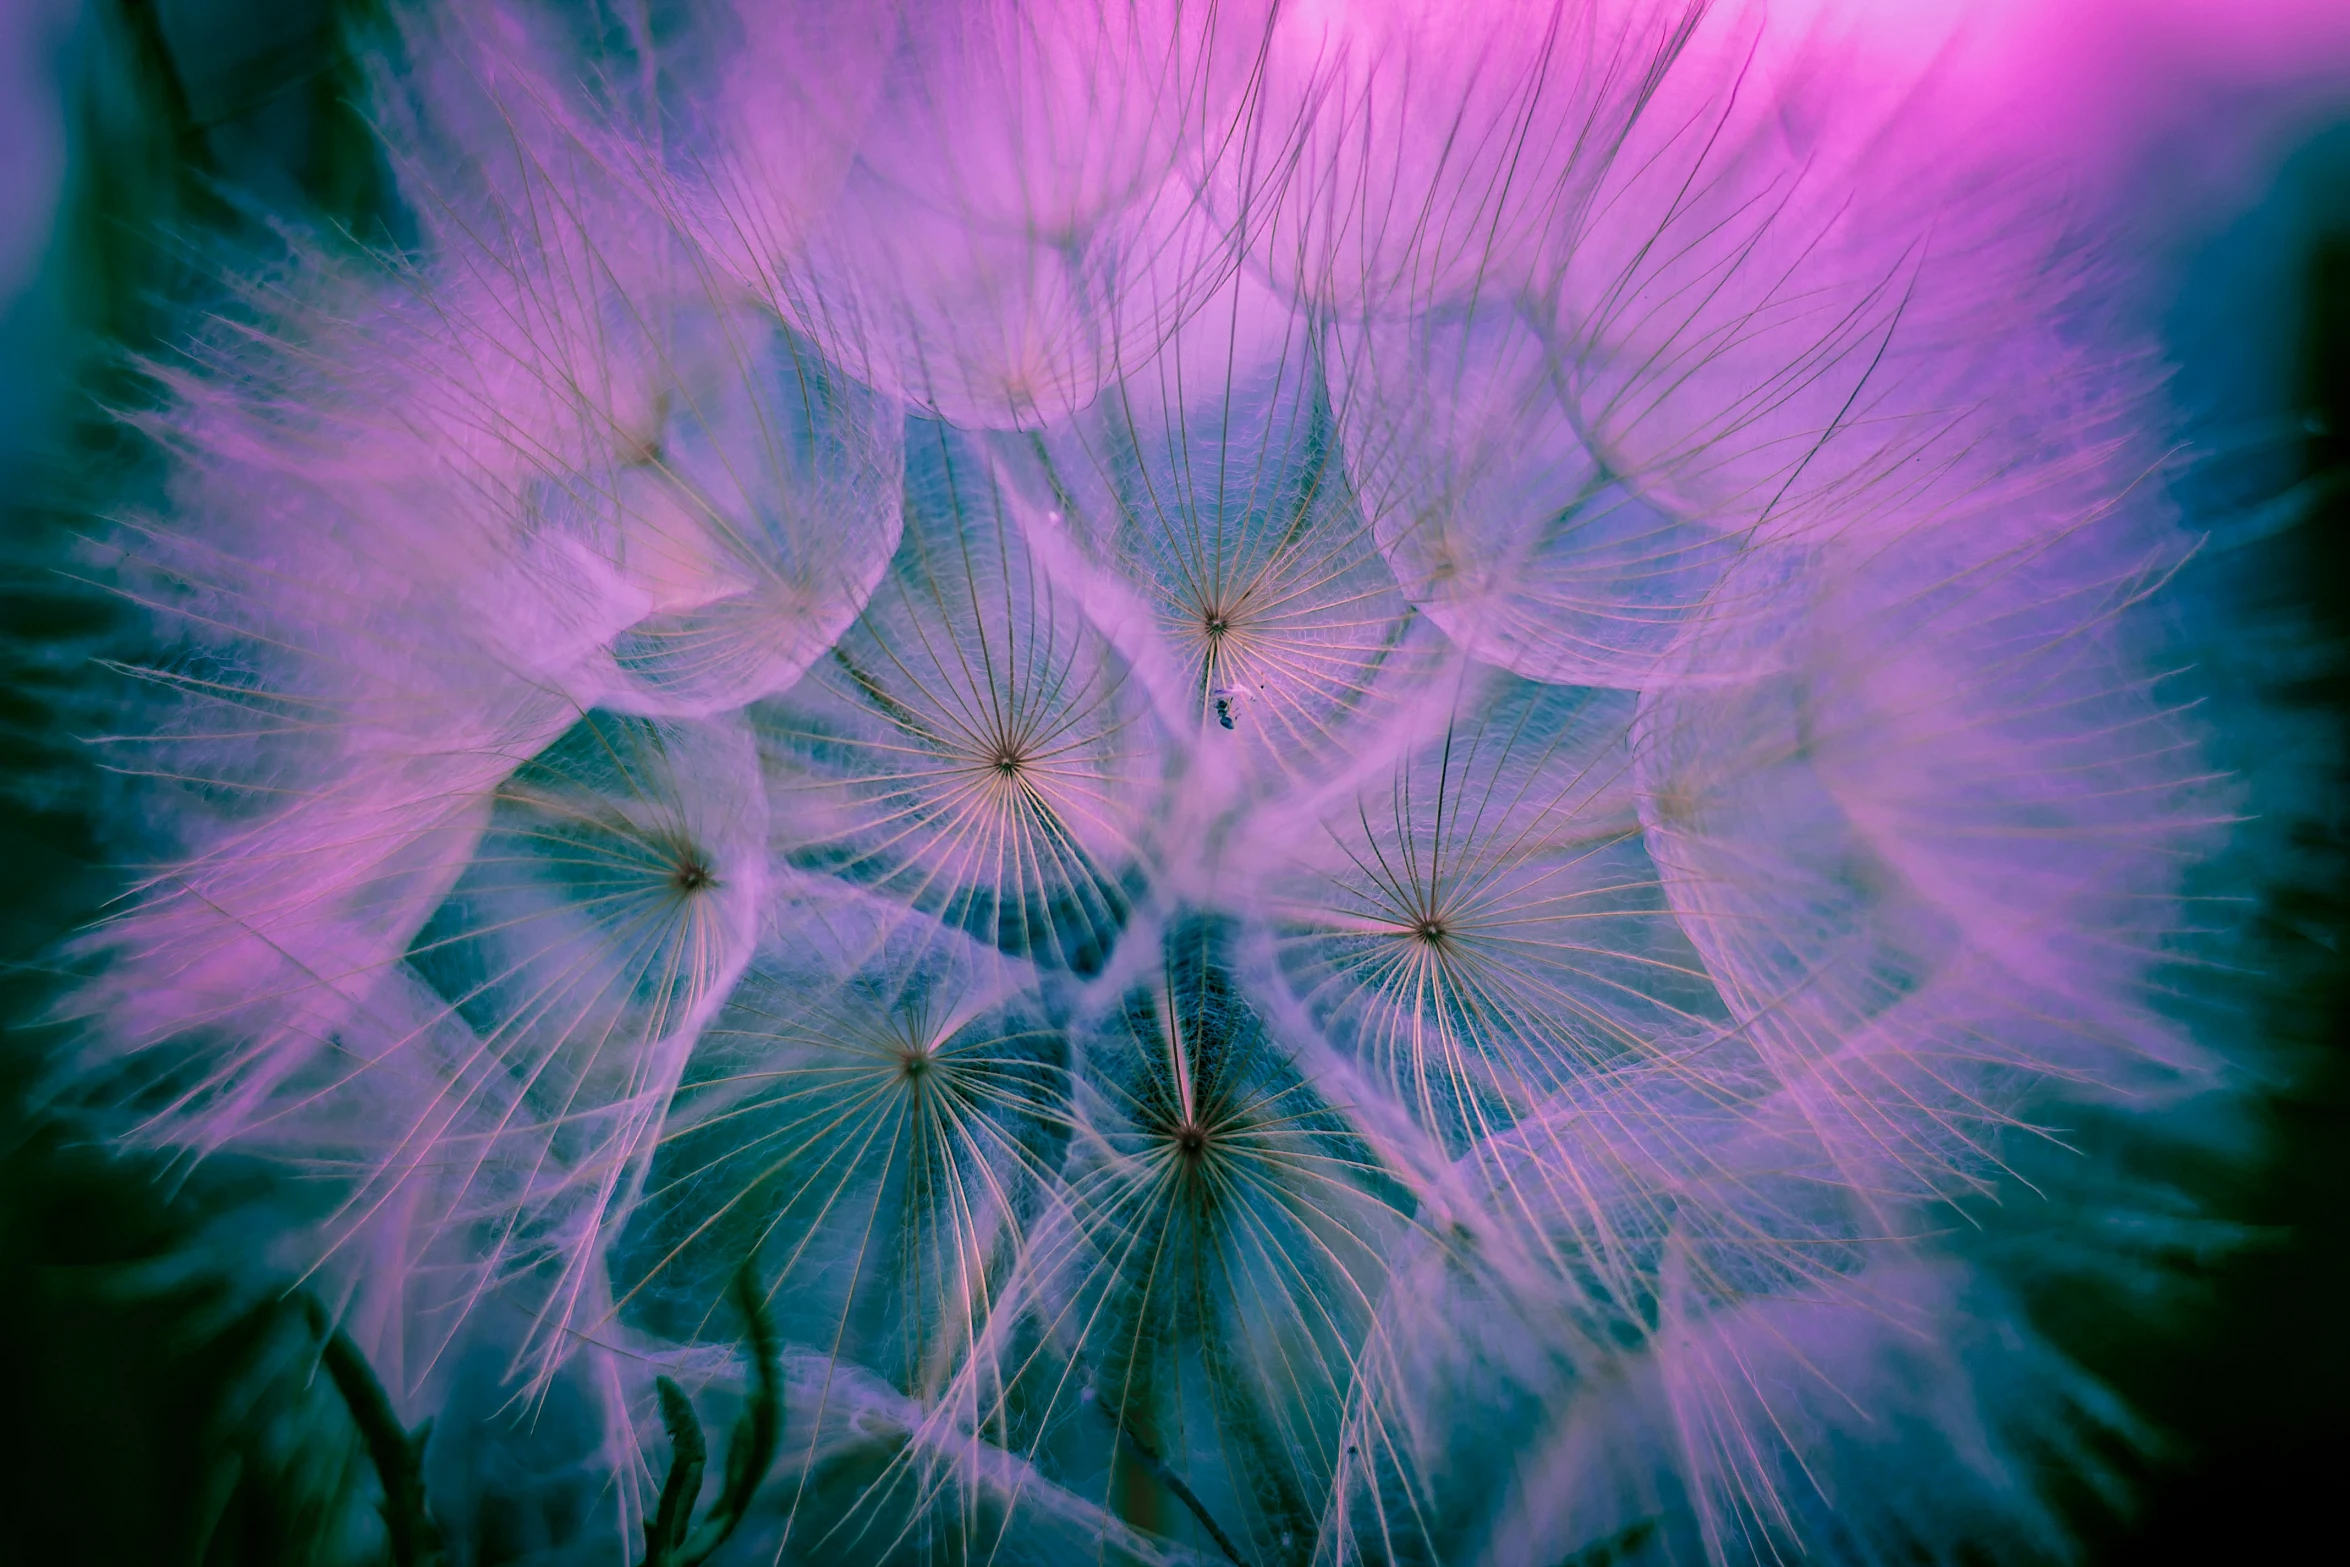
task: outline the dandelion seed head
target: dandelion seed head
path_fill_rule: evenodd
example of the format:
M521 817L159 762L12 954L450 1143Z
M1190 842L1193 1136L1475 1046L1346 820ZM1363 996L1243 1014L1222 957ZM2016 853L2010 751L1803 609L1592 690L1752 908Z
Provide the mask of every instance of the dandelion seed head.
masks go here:
M335 1284L405 1409L484 1387L578 1430L602 1545L641 1542L655 1369L713 1380L745 1267L781 1341L781 1437L743 1546L783 1560L1886 1561L2050 1539L2025 1474L2035 1432L2097 1417L1952 1217L2007 1193L2058 1109L2188 1095L2207 1065L2151 982L2182 936L2181 869L2225 831L2225 794L2157 672L2147 605L2174 589L2184 538L2135 485L2145 438L2126 351L2066 315L2079 283L2040 204L1967 161L1933 47L1884 40L1847 8L1512 0L1472 26L1429 4L716 6L637 20L467 0L411 15L371 91L420 242L400 252L294 244L156 379L162 497L109 536L106 568L155 643L121 662L149 699L101 743L157 806L157 868L92 941L90 1074L148 1141L276 1159L329 1195L301 1263Z

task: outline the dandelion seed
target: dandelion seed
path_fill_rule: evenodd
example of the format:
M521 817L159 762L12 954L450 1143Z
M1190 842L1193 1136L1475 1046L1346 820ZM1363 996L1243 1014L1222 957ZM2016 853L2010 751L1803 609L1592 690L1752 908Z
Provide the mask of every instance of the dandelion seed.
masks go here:
M1642 493L1637 477L1616 470L1566 409L1555 378L1556 359L1526 322L1507 306L1490 304L1366 328L1345 352L1348 467L1382 548L1414 602L1459 644L1522 675L1564 683L1640 686L1664 674L1685 628L1698 623L1718 646L1726 618L1749 610L1724 594L1726 572L1746 543L1697 517L1675 516ZM1702 662L1683 657L1668 669L1681 680L1708 672ZM1430 383L1448 388L1441 401L1425 396Z
M1268 7L1261 4L1104 8L1085 0L1036 7L986 3L890 16L868 31L830 25L820 7L741 5L737 22L746 48L731 69L721 108L738 140L713 152L703 234L749 285L861 376L962 427L1024 427L1089 404L1113 369L1172 329L1234 265L1228 244L1190 198L1200 165L1234 142ZM815 57L836 69L814 92L778 91Z
M1124 922L1163 765L1157 728L1122 660L1073 596L1042 571L977 451L942 425L922 423L910 441L906 541L862 618L804 683L760 721L777 759L776 814L781 851L982 933L1003 948L1087 972L1103 963Z
M521 1179L526 1223L498 1240L488 1272L520 1266L551 1273L548 1333L559 1332L583 1303L601 1299L602 1256L641 1186L658 1129L695 1037L747 962L765 875L752 751L740 730L686 731L593 716L508 781L472 862L412 944L407 960L479 1041L449 1091L475 1097L480 1129L435 1119L405 1129L392 1169L425 1151L467 1161L465 1182ZM540 1352L560 1359L560 1340L540 1343Z
M610 651L617 678L602 698L640 711L689 717L724 712L784 689L833 644L878 583L900 531L900 420L779 326L751 316L733 320L679 322L662 427L616 482L610 498L591 499L608 542L598 553L643 595L650 611L615 634Z
M1310 1524L1335 1463L1335 1427L1368 1311L1380 1292L1384 1241L1400 1222L1397 1194L1344 1120L1296 1070L1236 989L1225 965L1226 935L1212 921L1189 920L1167 932L1162 967L1126 998L1081 1052L1086 1134L1071 1150L1067 1254L1049 1332L1075 1350L1114 1420L1184 1484L1195 1505L1261 1557L1272 1540ZM1142 1527L1172 1528L1163 1480L1119 1476L1113 1465L1114 1508Z
M1079 558L1111 586L1079 578L1179 732L1209 721L1237 730L1230 691L1246 691L1257 715L1241 741L1247 770L1261 789L1313 778L1341 764L1350 740L1391 720L1441 654L1381 558L1339 456L1339 436L1311 318L1244 277L1210 301L1154 356L1130 371L1093 411L1047 430L1005 460L1025 488L1050 497Z
M623 1299L645 1298L640 1314L691 1330L742 1255L771 1258L767 1287L787 1336L847 1355L926 1403L942 1398L995 1307L1070 1131L1064 1043L1025 996L1017 968L919 917L837 894L790 903L792 941L759 957L706 1032L668 1118L634 1239L620 1255L623 1278L644 1268Z
M1409 312L1477 294L1497 277L1516 279L1591 206L1594 187L1683 49L1700 8L1675 3L1592 6L1553 0L1515 0L1491 9L1476 32L1460 30L1446 11L1405 0L1356 5L1283 7L1266 35L1264 96L1234 175L1235 199L1260 201L1271 210L1251 231L1255 255L1300 296L1344 311Z
M1458 1154L1513 1126L1520 1115L1565 1089L1718 1030L1721 1016L1705 966L1682 942L1630 813L1629 702L1616 694L1511 683L1469 692L1458 717L1379 785L1330 806L1318 837L1267 890L1281 974L1320 1027L1422 1126Z

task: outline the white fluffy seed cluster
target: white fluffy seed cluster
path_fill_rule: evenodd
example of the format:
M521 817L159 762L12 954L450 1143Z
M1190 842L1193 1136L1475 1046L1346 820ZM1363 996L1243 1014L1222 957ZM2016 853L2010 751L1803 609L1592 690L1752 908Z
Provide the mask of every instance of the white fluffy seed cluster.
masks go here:
M726 1282L749 1259L788 1347L781 1458L748 1532L782 1561L1425 1563L1937 1559L2050 1527L2019 1473L2099 1406L1945 1233L1996 1193L2051 1103L2184 1086L2196 1062L2146 999L2211 791L2139 648L2136 609L2183 553L2148 501L2123 361L2083 346L2045 216L1955 152L1966 126L1919 43L1848 7L1435 0L981 0L867 9L796 0L631 11L472 0L401 19L374 105L420 240L399 256L314 247L234 284L145 423L173 460L168 503L119 524L107 564L163 649L131 670L154 700L107 743L175 847L95 944L90 1066L146 1140L272 1158L325 1195L306 1246L389 1382L421 1414L470 1377L571 1422L605 1476L575 1559L618 1561L641 1535L654 1371L723 1382Z

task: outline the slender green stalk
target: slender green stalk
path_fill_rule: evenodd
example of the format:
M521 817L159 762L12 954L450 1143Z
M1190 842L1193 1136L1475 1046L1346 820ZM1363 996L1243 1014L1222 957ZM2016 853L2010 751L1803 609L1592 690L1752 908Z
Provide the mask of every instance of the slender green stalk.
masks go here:
M647 1548L644 1567L669 1567L685 1540L705 1470L707 1451L704 1436L690 1400L673 1380L663 1375L655 1380L664 1422L672 1447L672 1460L654 1517L646 1522Z
M707 1461L706 1441L689 1399L673 1380L661 1376L656 1384L672 1449L671 1464L654 1517L646 1525L648 1546L642 1567L701 1567L739 1527L772 1463L780 1434L782 1403L778 1337L766 1311L755 1269L747 1262L735 1276L733 1294L746 1323L746 1346L752 1365L754 1387L728 1438L721 1492L698 1528L688 1529Z
M442 1533L427 1504L421 1459L433 1425L429 1418L411 1432L402 1426L386 1391L363 1353L341 1328L333 1324L314 1297L304 1297L310 1321L323 1340L321 1359L359 1430L385 1494L379 1507L388 1533L393 1567L440 1567L446 1560Z

